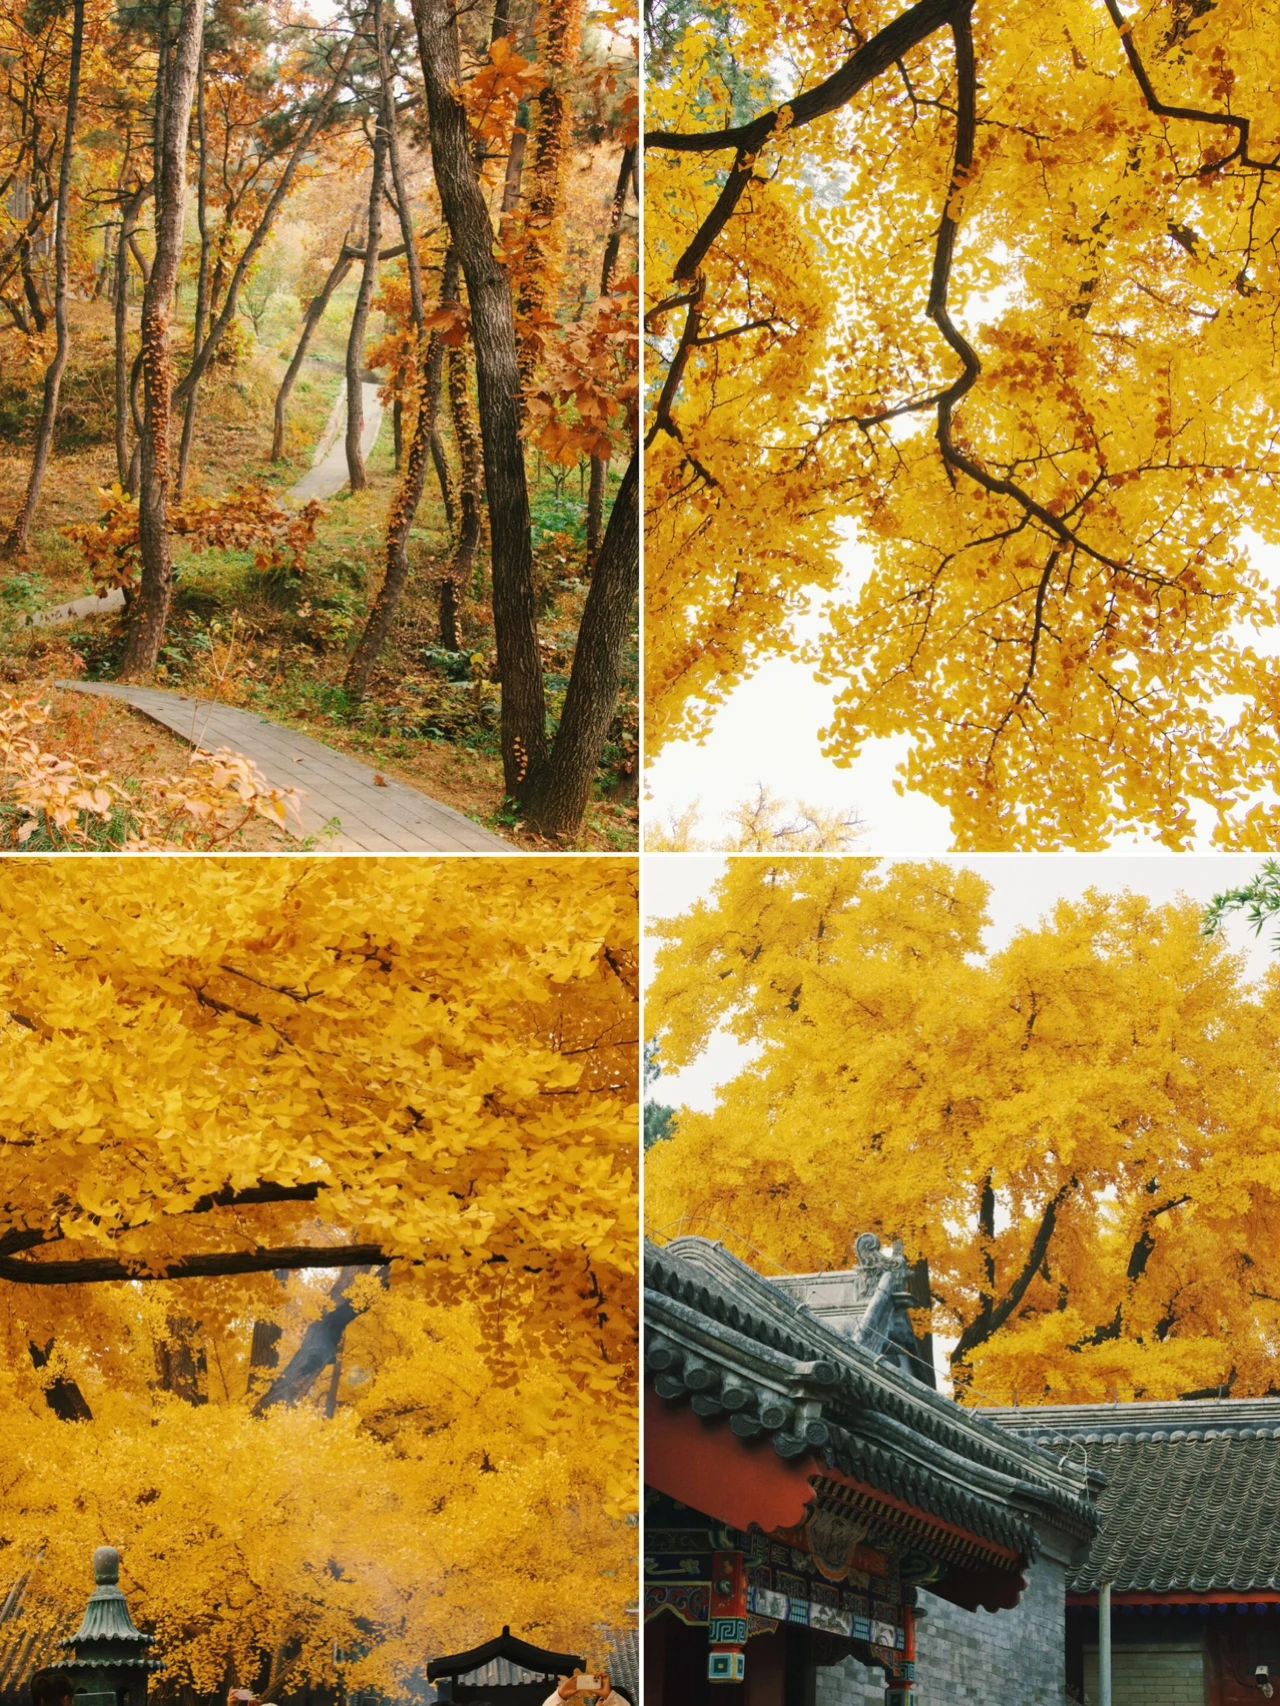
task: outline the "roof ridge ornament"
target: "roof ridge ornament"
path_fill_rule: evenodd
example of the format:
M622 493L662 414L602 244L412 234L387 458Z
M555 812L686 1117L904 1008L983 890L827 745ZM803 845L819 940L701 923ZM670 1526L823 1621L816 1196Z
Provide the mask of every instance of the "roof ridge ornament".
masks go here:
M854 1248L858 1268L869 1271L882 1272L895 1268L905 1269L907 1265L901 1238L893 1239L888 1250L884 1249L880 1236L873 1232L864 1232L857 1237Z

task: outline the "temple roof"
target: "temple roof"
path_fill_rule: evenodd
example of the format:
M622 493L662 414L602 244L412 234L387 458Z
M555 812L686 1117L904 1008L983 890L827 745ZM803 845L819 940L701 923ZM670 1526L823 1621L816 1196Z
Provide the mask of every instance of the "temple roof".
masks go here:
M816 1458L832 1469L1029 1559L1037 1553L1036 1521L1045 1522L1078 1544L1092 1537L1098 1523L1085 1475L1071 1465L960 1407L905 1370L901 1343L884 1320L885 1287L875 1286L878 1301L843 1333L796 1299L792 1282L767 1280L714 1242L684 1237L663 1248L645 1246L646 1368L657 1396L673 1405L686 1403L707 1423L718 1422L741 1441L768 1441L782 1459ZM860 1261L871 1252L859 1241Z
M1102 1471L1108 1480L1099 1500L1103 1525L1084 1563L1076 1568L1069 1585L1074 1592L1091 1592L1108 1580L1116 1592L1213 1594L1280 1591L1280 1448L1280 1400L1199 1400L1165 1403L1039 1407L984 1412L1001 1427Z
M639 1652L638 1621L631 1621L625 1628L608 1632L608 1638L610 1643L605 1662L614 1686L623 1690L632 1701L639 1701ZM638 1619L638 1606L635 1613Z
M511 1635L509 1627L505 1625L501 1634L476 1648L431 1660L426 1671L431 1681L447 1676L461 1682L479 1685L509 1685L558 1678L584 1668L585 1660L580 1656L540 1648Z
M845 1272L819 1272L770 1277L768 1281L843 1336L928 1385L935 1386L931 1338L918 1339L910 1315L911 1309L927 1309L930 1301L927 1265L922 1262L909 1267L897 1242L888 1253L874 1234L864 1234L856 1241L857 1266Z

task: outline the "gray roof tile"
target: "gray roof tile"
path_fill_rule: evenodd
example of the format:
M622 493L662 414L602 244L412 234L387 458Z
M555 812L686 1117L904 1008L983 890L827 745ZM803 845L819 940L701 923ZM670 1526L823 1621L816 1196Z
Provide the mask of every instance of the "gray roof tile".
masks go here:
M1107 1477L1099 1501L1103 1524L1086 1560L1070 1577L1073 1591L1091 1591L1109 1580L1114 1591L1169 1593L1280 1591L1280 1400L1210 1400L1103 1406L1061 1406L985 1412L1001 1426L1064 1456L1068 1454Z
M814 1453L827 1465L1029 1558L1036 1554L1035 1517L1041 1517L1078 1541L1092 1537L1098 1521L1080 1472L1026 1441L1013 1441L1008 1434L939 1394L868 1344L834 1330L776 1283L756 1273L718 1244L687 1237L664 1249L647 1245L645 1263L646 1369L657 1396L671 1403L686 1403L707 1422L722 1418L741 1440L767 1439L784 1459Z

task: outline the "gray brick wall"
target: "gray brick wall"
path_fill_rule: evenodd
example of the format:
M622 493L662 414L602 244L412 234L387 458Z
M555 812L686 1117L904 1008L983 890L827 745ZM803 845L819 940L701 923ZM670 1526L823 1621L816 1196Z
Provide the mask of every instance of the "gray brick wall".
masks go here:
M995 1613L969 1613L923 1591L919 1605L927 1614L919 1625L917 1678L918 1706L1065 1706L1065 1579L1062 1567L1044 1556L1032 1567L1028 1588L1016 1609ZM884 1673L848 1661L817 1672L816 1706L884 1706ZM1123 1706L1148 1706L1146 1699L1137 1697ZM1169 1706L1184 1706L1179 1696Z
M1205 1655L1200 1645L1191 1643L1164 1643L1159 1645L1118 1644L1113 1647L1113 1706L1206 1706ZM1086 1701L1098 1701L1097 1676L1098 1666L1096 1649L1085 1649Z

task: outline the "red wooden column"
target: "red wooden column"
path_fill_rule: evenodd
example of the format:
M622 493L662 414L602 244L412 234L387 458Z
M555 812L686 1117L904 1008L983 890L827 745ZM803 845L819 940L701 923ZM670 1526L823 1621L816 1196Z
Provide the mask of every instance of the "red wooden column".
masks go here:
M714 1683L739 1684L745 1680L747 1629L747 1597L746 1574L743 1555L739 1550L714 1552L712 1566L709 1601L709 1642L708 1679Z

